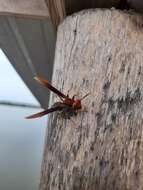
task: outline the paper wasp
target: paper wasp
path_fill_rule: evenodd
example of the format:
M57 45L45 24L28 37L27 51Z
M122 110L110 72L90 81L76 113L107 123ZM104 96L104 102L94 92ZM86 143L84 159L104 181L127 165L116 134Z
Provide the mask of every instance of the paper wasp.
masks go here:
M75 99L75 95L71 98L67 95L64 94L51 85L48 81L42 78L42 77L37 76L33 78L42 85L46 87L54 93L59 97L61 101L60 102L56 102L51 106L52 107L41 112L39 112L30 116L26 117L26 119L29 119L41 117L47 114L57 111L59 111L68 118L69 118L74 115L76 115L77 111L81 109L82 108L81 101L89 95L89 93L84 96L80 99Z

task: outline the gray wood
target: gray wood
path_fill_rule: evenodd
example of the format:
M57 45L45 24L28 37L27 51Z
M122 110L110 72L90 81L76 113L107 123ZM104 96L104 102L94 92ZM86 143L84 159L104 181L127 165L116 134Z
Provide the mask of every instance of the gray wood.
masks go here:
M143 182L142 178L143 174L143 127L143 105L142 101L143 95L143 45L142 18L140 15L114 10L98 10L86 10L67 18L60 26L58 31L55 61L53 79L53 85L65 92L70 89L70 95L77 94L81 97L90 91L91 95L82 102L83 108L86 108L87 112L78 112L77 116L70 119L71 120L62 119L59 114L53 114L49 116L48 124L42 168L40 190L128 190L139 190L143 189ZM50 101L51 104L57 100L52 94Z

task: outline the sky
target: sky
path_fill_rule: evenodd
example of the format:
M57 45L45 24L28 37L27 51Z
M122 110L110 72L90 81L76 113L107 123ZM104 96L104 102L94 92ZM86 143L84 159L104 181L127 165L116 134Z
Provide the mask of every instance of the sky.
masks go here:
M40 105L39 104L36 99L32 94L20 77L15 70L5 55L1 49L0 50L0 101L12 101L22 103L27 103L36 105Z

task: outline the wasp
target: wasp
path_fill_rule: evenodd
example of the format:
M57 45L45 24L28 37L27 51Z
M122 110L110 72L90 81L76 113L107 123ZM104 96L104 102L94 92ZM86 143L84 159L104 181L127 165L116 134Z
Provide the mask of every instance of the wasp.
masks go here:
M49 108L41 112L39 112L35 114L31 115L25 118L28 119L38 118L48 114L56 111L60 111L62 114L63 115L69 119L72 116L77 114L78 110L81 110L82 108L81 101L87 97L90 93L88 93L80 99L75 99L76 95L72 96L72 98L70 98L68 94L66 95L61 92L50 84L48 81L43 78L39 76L34 77L34 78L37 82L46 87L51 91L57 95L60 99L60 101L56 102Z

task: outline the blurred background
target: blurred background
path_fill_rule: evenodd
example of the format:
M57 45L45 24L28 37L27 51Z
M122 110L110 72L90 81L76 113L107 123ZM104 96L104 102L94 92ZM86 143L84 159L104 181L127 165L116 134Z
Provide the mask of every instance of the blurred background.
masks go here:
M40 105L26 86L14 69L7 58L2 50L0 48L0 190L38 190L38 187L40 179L40 170L41 166L45 132L47 119L44 117L38 119L32 120L26 120L25 117L41 110Z

